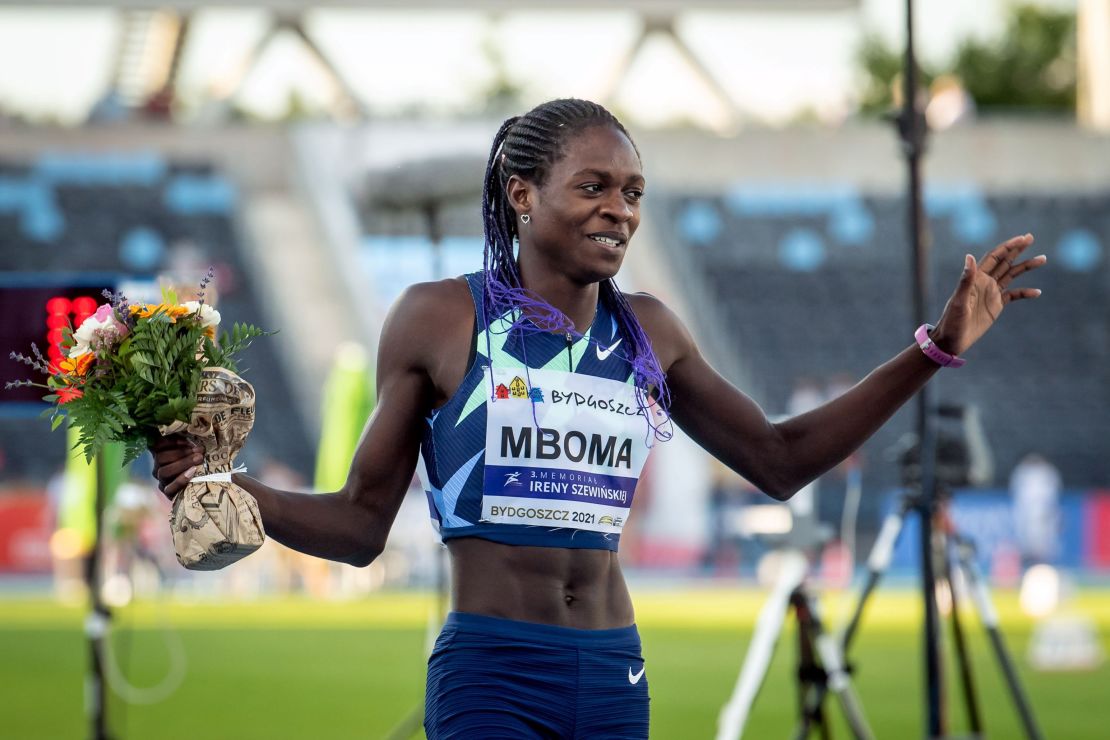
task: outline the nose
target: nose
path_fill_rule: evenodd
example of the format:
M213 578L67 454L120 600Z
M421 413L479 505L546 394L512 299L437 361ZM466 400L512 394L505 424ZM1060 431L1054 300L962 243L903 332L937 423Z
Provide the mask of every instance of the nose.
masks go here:
M624 197L622 193L617 196L606 200L602 207L601 214L617 223L624 223L630 221L634 214L634 210Z
M630 221L634 215L635 211L625 198L623 193L617 193L608 198L602 203L600 211L601 215L617 223L624 223Z

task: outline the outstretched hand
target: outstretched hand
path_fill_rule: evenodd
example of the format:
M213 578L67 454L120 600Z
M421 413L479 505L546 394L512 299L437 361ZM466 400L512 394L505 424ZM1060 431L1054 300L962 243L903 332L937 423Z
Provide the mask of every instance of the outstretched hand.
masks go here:
M965 256L964 269L957 287L947 303L935 330L930 334L933 340L942 350L955 355L962 354L978 340L997 320L1006 305L1015 300L1037 298L1042 292L1032 287L1010 289L1010 283L1019 276L1044 265L1048 258L1044 255L1039 255L1020 262L1015 262L1023 251L1033 243L1033 235L1025 234L1010 239L991 250L977 263L972 255Z

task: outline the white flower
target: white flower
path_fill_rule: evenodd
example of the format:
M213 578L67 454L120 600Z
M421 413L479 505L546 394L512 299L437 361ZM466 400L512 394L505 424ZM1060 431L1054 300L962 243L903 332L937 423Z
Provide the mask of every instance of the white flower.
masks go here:
M68 357L76 358L90 351L90 346L96 336L105 337L113 334L116 338L125 336L128 332L127 328L115 318L114 312L109 304L104 304L92 315L85 319L74 333L74 346L68 351Z
M216 327L220 322L221 318L220 313L211 306L207 304L202 304L197 301L187 301L181 305L191 314L199 314L201 326L205 328Z

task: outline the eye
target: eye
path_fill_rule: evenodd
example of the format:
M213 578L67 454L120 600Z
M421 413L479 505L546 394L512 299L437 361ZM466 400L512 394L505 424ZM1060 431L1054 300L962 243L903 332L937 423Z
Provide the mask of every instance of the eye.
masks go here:
M602 186L598 183L588 183L581 186L582 189L593 194L598 194L602 192Z
M635 202L642 200L645 194L643 190L636 189L626 190L625 193L626 197Z

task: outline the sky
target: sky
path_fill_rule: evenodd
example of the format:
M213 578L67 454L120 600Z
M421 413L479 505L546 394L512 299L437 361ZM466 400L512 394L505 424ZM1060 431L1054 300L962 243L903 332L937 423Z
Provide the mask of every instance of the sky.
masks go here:
M679 18L676 30L717 81L729 100L722 102L665 36L649 38L614 91L617 68L638 36L639 22L634 14L622 11L573 12L517 11L493 20L473 12L313 10L306 14L306 27L344 75L355 94L377 113L394 114L417 109L454 113L472 110L488 89L497 69L490 56L500 57L505 74L522 90L525 103L566 96L607 99L641 126L662 126L688 121L711 127L726 127L733 105L742 120L777 125L808 112L834 122L853 110L858 79L854 55L864 31L875 31L897 46L903 44L904 3L899 0L862 0L854 10L817 12L685 12ZM121 26L116 9L70 9L0 6L0 109L77 124L109 86ZM266 12L249 9L203 10L196 16L182 65L180 94L192 113L203 116L201 102L228 88L248 51L268 26ZM261 117L279 116L287 106L291 86L311 106L325 106L337 92L326 73L297 40L288 35L276 37L240 88L235 101ZM1001 32L1005 0L928 0L918 3L919 54L931 63L946 60L959 40L970 35L986 38ZM1075 8L1075 0L1049 0L1041 4Z

